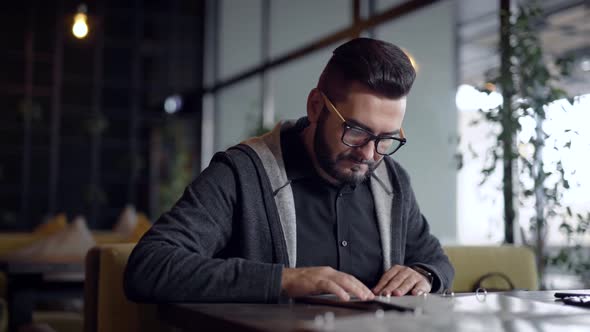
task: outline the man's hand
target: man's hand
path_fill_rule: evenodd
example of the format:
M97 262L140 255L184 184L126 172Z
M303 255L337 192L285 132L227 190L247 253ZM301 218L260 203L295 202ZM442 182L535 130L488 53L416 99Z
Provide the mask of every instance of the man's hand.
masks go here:
M387 295L402 296L411 291L411 295L420 295L430 292L432 286L426 277L409 267L400 265L395 265L387 271L384 274L381 278L376 287L373 288L373 293L377 295Z
M281 288L289 297L297 297L327 293L335 294L340 299L344 301L349 301L351 295L355 296L363 300L370 300L374 298L373 294L364 284L354 277L348 274L341 272L329 267L322 267L290 268L283 268Z

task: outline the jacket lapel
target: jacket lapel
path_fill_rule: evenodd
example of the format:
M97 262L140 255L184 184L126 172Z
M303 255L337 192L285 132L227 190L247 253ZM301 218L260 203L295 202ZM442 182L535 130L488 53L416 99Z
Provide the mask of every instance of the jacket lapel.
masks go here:
M391 182L386 163L385 163L383 158L371 177L371 186L380 236L383 255L383 266L385 272L391 267L392 238L391 237L391 219L393 196L393 192L391 186Z
M254 150L261 160L271 184L276 205L278 212L289 259L289 267L296 267L297 242L296 229L296 217L293 193L288 180L282 156L280 137L281 127L293 125L290 121L277 124L272 131L260 137L252 138L242 143L249 146ZM382 160L371 176L370 185L374 201L383 255L383 265L385 272L391 267L393 246L392 239L392 211L394 196L390 177L385 160ZM398 254L400 250L393 250Z
M296 229L296 217L293 193L288 180L282 156L280 137L282 123L279 123L271 132L259 137L252 138L242 143L248 145L254 150L261 160L271 185L275 202L278 212L284 240L286 244L289 263L289 267L296 267L297 242Z

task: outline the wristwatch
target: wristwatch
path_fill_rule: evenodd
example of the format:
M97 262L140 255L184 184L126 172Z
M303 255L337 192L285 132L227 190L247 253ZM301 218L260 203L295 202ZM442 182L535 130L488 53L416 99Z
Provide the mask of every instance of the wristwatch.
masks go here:
M412 269L424 276L428 281L430 284L431 286L433 283L434 277L432 273L423 268L422 268L419 266L411 266L411 270Z

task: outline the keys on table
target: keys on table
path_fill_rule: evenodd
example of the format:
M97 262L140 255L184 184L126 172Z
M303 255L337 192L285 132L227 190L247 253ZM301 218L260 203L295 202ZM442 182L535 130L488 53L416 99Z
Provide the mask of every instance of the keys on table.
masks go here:
M562 299L565 304L573 305L578 306L590 308L590 295L585 295L583 296L569 296L565 297Z
M553 296L562 300L564 304L566 304L590 308L590 294L586 293L566 292L556 292Z

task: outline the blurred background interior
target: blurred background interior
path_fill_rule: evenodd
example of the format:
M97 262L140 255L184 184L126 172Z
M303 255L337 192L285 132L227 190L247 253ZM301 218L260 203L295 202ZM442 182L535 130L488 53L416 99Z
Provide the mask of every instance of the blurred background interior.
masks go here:
M80 245L86 250L94 244L137 241L146 228L177 200L186 185L206 166L213 154L246 138L266 131L279 121L305 116L307 95L336 46L357 35L393 41L412 57L419 75L409 98L404 128L409 142L395 157L409 171L423 214L428 218L433 232L446 245L537 245L534 196L529 189L533 180L524 170L534 145L536 117L521 116L514 146L521 159L514 164L514 192L515 217L509 241L506 236L501 159L497 161L493 172L489 172L489 156L495 153L501 126L485 116L503 104L501 59L508 49L501 47L501 8L510 10L514 16L535 4L531 1L452 0L410 1L382 0L145 0L125 1L26 0L0 3L0 228L3 251L20 250L74 224L72 220L89 229L93 243ZM542 11L539 17L529 18L540 43L529 45L542 51L541 60L558 79L551 81L568 95L546 105L543 128L547 142L541 158L545 175L561 173L559 189L548 193L557 203L542 207L544 215L542 262L545 266L541 286L548 288L588 287L590 268L588 227L590 217L590 0L550 0L537 2ZM569 72L563 75L552 62L567 61Z

